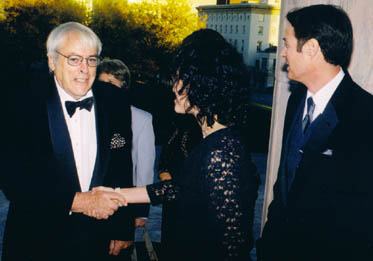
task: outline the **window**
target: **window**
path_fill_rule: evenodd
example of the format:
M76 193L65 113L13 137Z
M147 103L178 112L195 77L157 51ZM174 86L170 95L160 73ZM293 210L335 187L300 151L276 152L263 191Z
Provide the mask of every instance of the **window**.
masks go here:
M217 31L217 25L215 23L215 31Z
M257 52L260 52L262 48L262 41L257 41L257 46L256 44L257 48Z
M245 33L246 27L245 29L245 25L243 25L242 30L243 33Z
M223 32L222 25L220 25L220 29L219 32L222 33Z
M231 25L230 28L230 33L233 33L233 25Z
M262 58L262 70L267 70L268 62L268 58Z
M244 46L245 42L246 41L242 40L241 51L242 54L244 51Z
M238 27L240 26L236 25L236 35L238 32Z
M234 42L234 47L237 47L237 39L235 39Z
M259 22L264 22L264 14L259 14L258 18Z
M225 25L225 29L224 32L227 33L227 27L229 26Z
M263 35L263 33L264 27L262 26L258 26L258 35Z

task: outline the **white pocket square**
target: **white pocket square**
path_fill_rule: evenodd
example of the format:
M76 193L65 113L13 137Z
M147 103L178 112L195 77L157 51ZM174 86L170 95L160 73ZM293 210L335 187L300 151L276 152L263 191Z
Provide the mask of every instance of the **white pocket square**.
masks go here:
M111 139L110 145L110 149L117 149L123 147L126 143L125 138L122 137L119 133L115 133Z
M329 149L328 149L323 152L322 153L323 155L332 156L333 154L333 150Z

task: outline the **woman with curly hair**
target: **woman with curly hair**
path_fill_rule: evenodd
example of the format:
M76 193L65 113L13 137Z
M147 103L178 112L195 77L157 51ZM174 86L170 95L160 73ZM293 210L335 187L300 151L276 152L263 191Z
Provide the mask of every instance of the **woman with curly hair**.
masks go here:
M173 217L172 228L168 228L167 242L162 242L162 260L186 260L190 261L201 260L251 260L250 253L253 246L252 226L259 179L255 168L237 130L245 123L249 107L249 85L245 68L242 58L234 48L217 32L209 29L202 29L191 34L184 40L176 57L176 74L173 90L176 96L175 103L175 112L193 114L202 128L203 139L191 152L181 166L180 173L175 179L164 181L147 186L120 190L129 203L149 202L155 204L172 201L176 209ZM102 191L108 188L99 187Z

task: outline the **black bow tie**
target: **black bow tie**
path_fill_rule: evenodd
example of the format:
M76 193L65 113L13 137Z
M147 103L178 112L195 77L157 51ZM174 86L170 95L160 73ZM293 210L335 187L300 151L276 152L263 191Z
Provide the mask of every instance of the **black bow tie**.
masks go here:
M90 97L80 101L75 102L71 101L66 101L65 103L66 109L70 117L72 117L74 114L77 108L79 107L80 111L82 109L87 109L85 110L91 111L93 103L93 97Z

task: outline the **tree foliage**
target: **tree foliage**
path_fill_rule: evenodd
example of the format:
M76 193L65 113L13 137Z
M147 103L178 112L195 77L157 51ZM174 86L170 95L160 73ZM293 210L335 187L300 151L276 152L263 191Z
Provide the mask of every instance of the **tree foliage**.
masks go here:
M22 63L28 65L45 57L46 51L45 42L50 31L58 24L70 21L84 22L85 18L85 7L73 0L56 1L48 0L5 0L3 4L5 17L0 24L0 35L2 40L0 45L5 54L7 62Z
M151 1L145 1L133 4L131 10L136 23L144 26L149 31L155 34L158 38L158 44L169 49L172 49L178 46L185 37L194 31L205 26L205 18L200 19L195 11L193 13L191 0L153 0Z
M2 40L0 46L5 52L9 60L28 65L33 62L44 59L46 53L45 44L48 33L57 25L69 21L74 21L87 24L98 34L104 45L102 55L121 59L127 63L133 71L152 77L156 74L166 74L172 54L177 47L185 37L194 31L205 26L204 20L199 18L197 12L192 11L190 0L161 0L145 1L138 3L130 3L126 0L93 0L93 13L87 13L87 7L80 2L75 0L3 0L3 14L0 13L0 35Z

